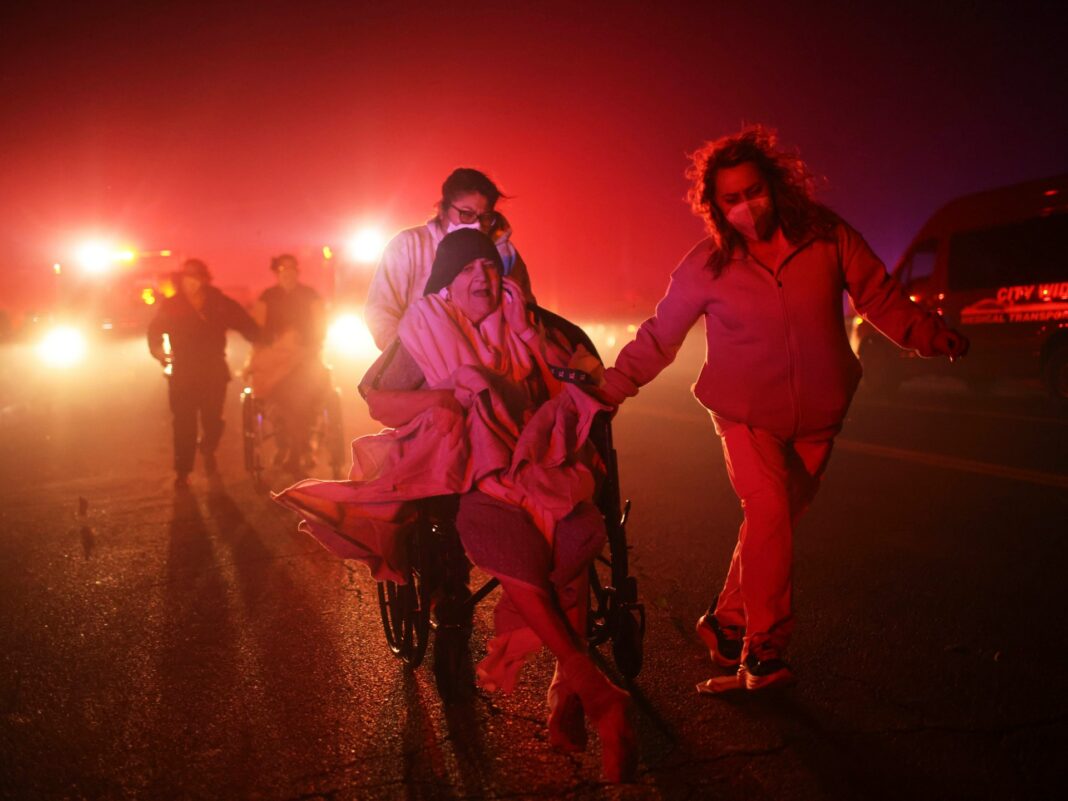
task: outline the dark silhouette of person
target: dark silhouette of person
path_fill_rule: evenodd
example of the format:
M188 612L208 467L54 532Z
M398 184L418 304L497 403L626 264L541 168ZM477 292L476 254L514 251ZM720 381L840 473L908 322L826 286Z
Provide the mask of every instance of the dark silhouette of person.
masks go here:
M277 279L277 284L263 291L253 309L253 317L261 327L261 340L251 362L249 371L256 394L270 404L273 421L276 427L276 464L283 464L291 472L299 472L302 467L312 468L314 462L310 440L315 417L330 387L329 375L322 362L321 353L326 330L324 302L317 291L299 280L299 266L295 256L285 254L272 258L270 266Z
M224 427L222 416L226 388L231 376L226 360L226 334L229 329L237 330L250 342L257 340L260 330L250 315L236 302L211 284L211 275L205 263L197 259L189 259L183 263L176 276L177 292L173 297L164 298L147 332L149 352L164 366L170 365L169 398L173 419L175 489L186 488L196 455L199 416L200 439L199 444L205 474L213 477L217 472L215 453ZM165 335L170 349L164 347Z

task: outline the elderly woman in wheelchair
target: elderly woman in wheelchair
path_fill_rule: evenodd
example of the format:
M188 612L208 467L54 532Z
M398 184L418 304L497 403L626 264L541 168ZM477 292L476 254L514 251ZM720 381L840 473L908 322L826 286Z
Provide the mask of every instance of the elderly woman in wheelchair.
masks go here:
M502 276L500 257L490 238L475 229L461 229L442 239L423 297L411 306L400 324L397 342L388 351L391 373L411 378L365 394L373 417L393 428L355 441L350 482L299 481L276 498L305 517L303 527L339 555L364 561L377 579L404 580L404 550L398 533L417 518L420 499L459 495L456 529L470 561L499 580L504 592L495 614L496 635L476 672L483 689L510 691L525 660L544 644L557 657L556 669L549 691L549 733L552 744L565 751L585 748L587 717L601 740L604 774L611 782L630 779L637 761L630 695L612 683L590 658L585 641L589 565L605 544L605 522L592 500L604 467L589 436L594 417L605 408L575 384L558 380L561 365L587 373L600 368L598 359L580 346L576 349L530 314L520 285Z

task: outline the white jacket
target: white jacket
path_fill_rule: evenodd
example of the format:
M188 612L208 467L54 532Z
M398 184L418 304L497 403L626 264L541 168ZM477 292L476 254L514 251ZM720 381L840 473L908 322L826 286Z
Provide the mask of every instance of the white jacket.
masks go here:
M408 306L423 294L423 290L429 277L437 248L445 233L437 217L423 225L402 230L386 246L370 285L364 311L365 321L378 347L384 350L395 337L400 320ZM524 262L510 241L511 228L501 216L501 226L491 233L502 259L505 274L517 280L531 300L530 280Z

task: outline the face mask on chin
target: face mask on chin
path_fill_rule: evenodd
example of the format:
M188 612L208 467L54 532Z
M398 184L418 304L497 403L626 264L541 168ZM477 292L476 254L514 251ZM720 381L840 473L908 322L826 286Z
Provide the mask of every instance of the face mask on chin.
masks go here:
M759 240L771 233L774 221L770 197L762 196L735 205L726 213L727 222L746 238L750 240Z
M471 229L480 229L480 223L477 221L470 223L457 223L449 222L446 229L446 233L450 233L457 230L470 228Z

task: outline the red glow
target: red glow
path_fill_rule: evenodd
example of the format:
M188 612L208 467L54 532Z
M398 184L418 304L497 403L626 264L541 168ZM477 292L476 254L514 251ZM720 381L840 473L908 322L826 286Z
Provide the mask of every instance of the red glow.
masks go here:
M692 3L662 8L643 4L561 6L550 13L537 4L404 8L404 4L312 4L298 7L221 4L199 15L180 4L151 4L123 16L84 3L57 14L26 4L4 50L5 110L14 123L2 126L4 169L0 175L0 231L14 267L0 273L0 296L30 304L47 295L49 267L80 230L120 231L207 260L220 283L257 290L271 281L267 260L279 252L296 252L311 282L326 242L340 259L355 220L375 219L385 235L428 218L445 175L458 164L484 168L511 198L502 202L540 301L569 314L607 313L635 319L650 313L679 257L704 233L685 203L687 152L749 119L769 122L828 182L823 198L861 230L887 262L899 256L915 226L943 201L966 191L1055 172L1063 163L1061 110L1035 76L1045 75L1043 37L1056 28L1019 11L984 30L1003 40L1000 59L984 60L959 32L960 19L937 6L906 16L887 8L846 11L817 23L804 6ZM914 108L939 109L940 141L930 137L930 120L886 108L887 96ZM945 45L914 59L901 58L918 31ZM946 158L946 139L969 142L968 157ZM750 63L760 68L734 71L722 65ZM1002 146L1026 135L1026 149ZM871 125L890 110L893 124Z

